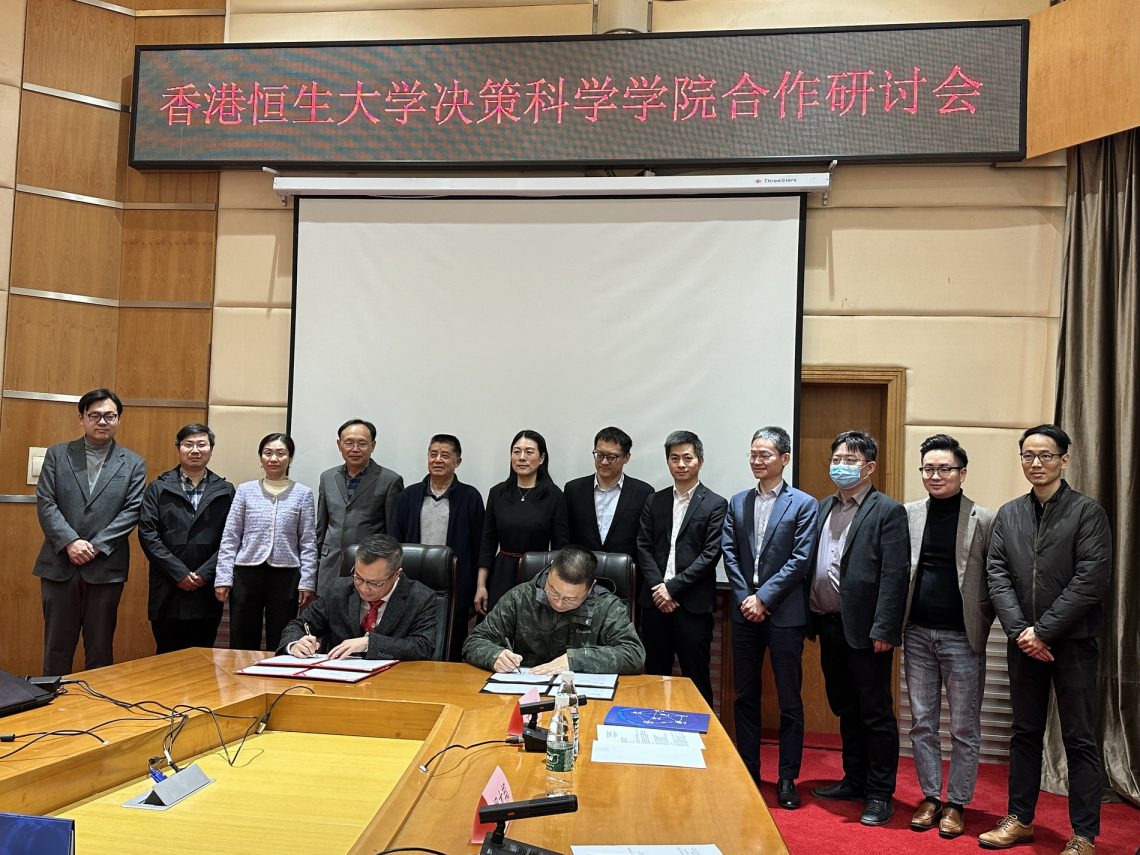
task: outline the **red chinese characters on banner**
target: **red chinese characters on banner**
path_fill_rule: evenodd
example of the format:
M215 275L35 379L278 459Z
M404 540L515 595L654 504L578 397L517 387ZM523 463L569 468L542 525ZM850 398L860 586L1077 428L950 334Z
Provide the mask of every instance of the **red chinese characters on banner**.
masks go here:
M617 120L689 122L753 120L802 121L815 113L835 119L863 117L875 113L936 111L940 116L973 115L978 110L984 84L956 65L929 78L917 65L900 74L897 69L855 69L821 75L805 69L783 69L778 80L762 80L753 72L734 73L728 86L702 73L672 76L672 87L658 74L633 75L621 89L610 75L583 77L571 93L564 78L528 80L506 76L486 79L476 91L459 79L426 85L419 80L392 80L385 93L358 79L353 91L336 93L316 79L298 84L252 82L249 96L238 82L208 83L205 90L191 82L165 88L158 109L166 115L167 126L267 124L376 124L414 125L418 120L442 125L560 125L571 115L592 124ZM434 105L429 98L430 86L436 90ZM931 87L930 79L942 81Z

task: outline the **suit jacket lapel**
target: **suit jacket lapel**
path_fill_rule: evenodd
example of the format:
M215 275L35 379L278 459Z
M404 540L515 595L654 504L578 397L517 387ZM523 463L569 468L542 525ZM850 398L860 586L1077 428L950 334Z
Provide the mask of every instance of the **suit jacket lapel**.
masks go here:
M68 444L68 458L72 473L86 501L91 491L87 478L86 455L84 440L80 439Z
M744 501L743 512L744 517L743 521L745 534L747 540L749 557L754 565L756 556L755 507L757 500L757 494L756 490L750 490L746 496Z
M366 492L373 482L380 478L381 467L370 460L361 475L361 479L354 492L352 499L347 499L347 488L342 477L341 481L341 487L346 500L346 504L350 504Z
M595 489L593 479L586 482L587 489L582 492L582 496L587 506L583 508L584 514L590 521L590 526L593 533L604 548L605 544L601 537L600 529L598 523L596 506L594 493ZM615 509L614 517L611 521L610 531L612 531L614 523L627 505L624 488L619 494L618 504Z
M873 486L866 495L862 503L859 507L852 521L847 533L844 544L843 555L846 556L850 549L853 543L859 527L868 514L877 500L876 497L877 492Z
M916 574L927 517L930 499L928 497L914 512L914 516L908 515L908 519L910 539L910 545L911 565L910 569L912 580Z
M774 528L791 507L791 498L790 491L785 487L782 488L775 501L767 522L765 531L774 530ZM761 548L761 559L769 546L772 538L766 538Z
M124 464L125 454L117 444L113 443L111 447L101 469L97 481L88 498L88 505L94 502L105 488L113 477Z
M404 610L403 604L409 593L409 580L403 576L397 583L394 591L390 593L381 618L373 632L383 635L391 635L395 624Z
M708 492L703 484L698 484L689 503L681 525L678 531L678 539L685 530L696 512L698 506Z
M957 539L955 555L959 590L961 590L965 577L969 554L977 522L977 518L974 512L974 503L964 495L961 499L957 530Z

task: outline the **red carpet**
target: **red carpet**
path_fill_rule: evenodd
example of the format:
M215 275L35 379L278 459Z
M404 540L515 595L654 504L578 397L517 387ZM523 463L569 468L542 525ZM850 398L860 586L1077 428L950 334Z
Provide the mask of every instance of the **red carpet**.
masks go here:
M973 804L966 809L966 833L953 841L940 838L936 830L919 833L909 829L909 820L921 797L911 758L900 758L894 814L888 825L876 828L863 827L858 821L862 805L852 802L826 802L810 795L811 788L838 780L842 775L839 751L815 747L806 747L799 784L802 806L793 812L776 807L777 746L766 742L762 747L762 795L792 855L880 855L894 853L947 855L991 852L978 846L977 835L992 828L1005 813L1007 797L1007 766L996 764L981 764ZM1071 835L1065 798L1042 792L1034 825L1036 841L1007 850L1014 855L1057 855ZM1140 811L1128 804L1115 803L1102 805L1101 834L1096 841L1097 855L1136 855L1140 842ZM808 746L821 743L808 737Z

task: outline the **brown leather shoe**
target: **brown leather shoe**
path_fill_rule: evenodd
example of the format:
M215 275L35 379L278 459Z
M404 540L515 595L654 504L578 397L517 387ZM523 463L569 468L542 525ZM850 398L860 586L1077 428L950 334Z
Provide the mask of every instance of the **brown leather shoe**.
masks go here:
M1001 819L994 829L979 836L979 843L983 848L994 849L1003 849L1008 848L1016 844L1032 842L1034 838L1033 826L1022 824L1014 815L1007 815Z
M1061 851L1060 855L1095 855L1095 846L1092 841L1075 834Z
M951 839L960 836L964 831L964 821L963 812L954 807L944 807L941 820L939 824L939 834L942 838Z
M942 806L925 798L920 804L911 819L910 824L911 828L918 831L925 831L934 827L942 815Z

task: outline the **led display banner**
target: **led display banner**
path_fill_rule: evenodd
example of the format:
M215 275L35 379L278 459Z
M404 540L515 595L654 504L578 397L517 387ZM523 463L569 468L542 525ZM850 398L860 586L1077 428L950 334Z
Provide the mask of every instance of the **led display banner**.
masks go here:
M1023 158L1028 21L842 29L526 39L266 45L142 46L136 50L130 163L137 168L363 167L544 166L591 167L754 164L774 161L1007 160Z

